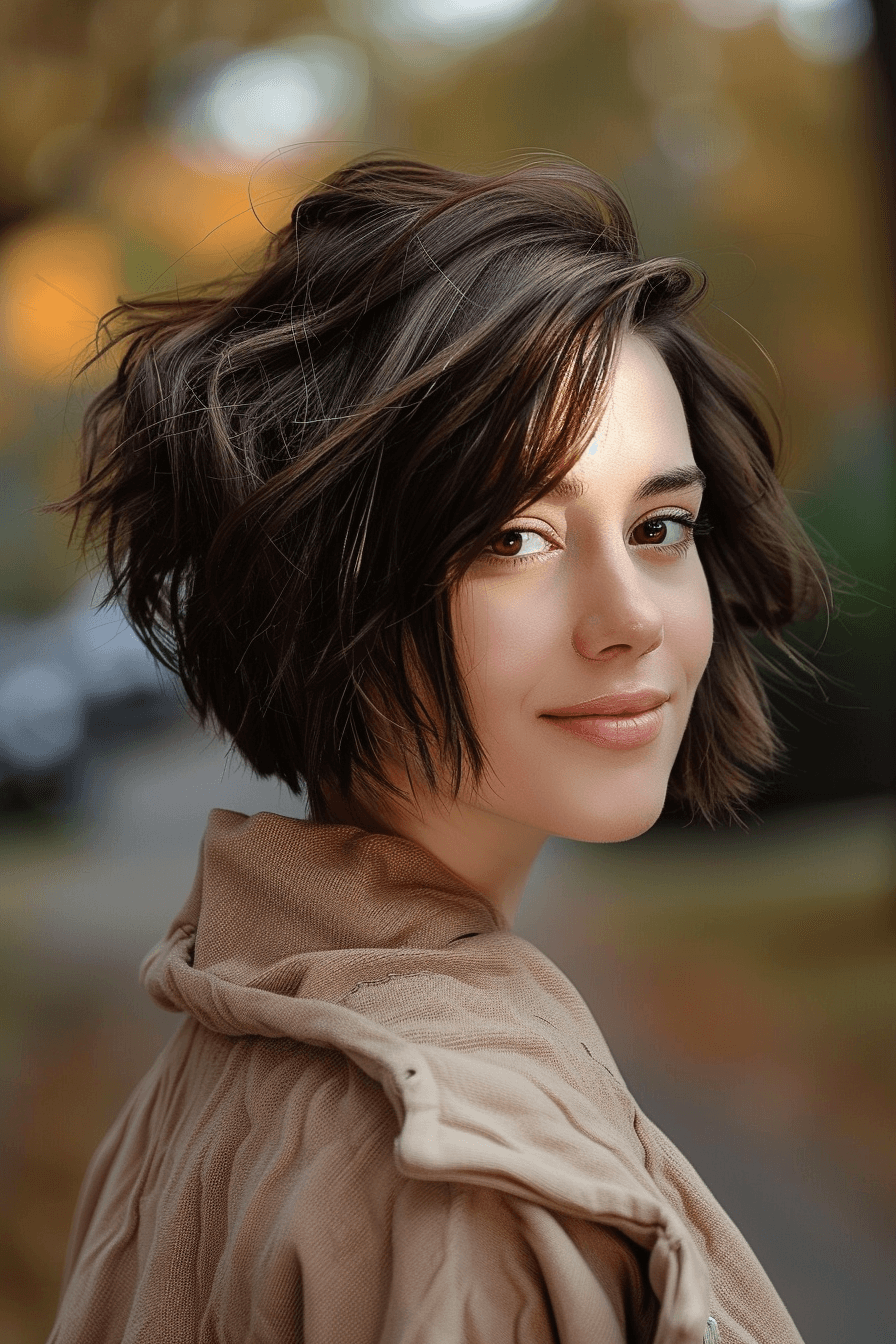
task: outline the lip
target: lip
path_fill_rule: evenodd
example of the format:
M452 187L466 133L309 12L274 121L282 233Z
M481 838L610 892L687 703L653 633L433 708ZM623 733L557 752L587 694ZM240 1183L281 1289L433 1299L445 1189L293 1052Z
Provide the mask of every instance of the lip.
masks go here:
M648 688L601 697L550 711L542 716L560 728L590 742L616 750L628 750L648 744L659 735L663 724L663 707L670 697L668 693Z
M544 712L544 716L553 718L591 716L603 716L610 717L636 715L658 708L670 699L669 693L651 688L641 688L635 690L613 694Z

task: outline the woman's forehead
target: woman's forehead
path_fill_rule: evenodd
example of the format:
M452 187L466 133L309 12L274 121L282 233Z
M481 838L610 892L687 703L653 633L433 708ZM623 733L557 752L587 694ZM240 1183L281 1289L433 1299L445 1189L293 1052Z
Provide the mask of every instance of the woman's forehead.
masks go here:
M631 333L622 339L603 412L584 451L548 497L555 502L566 503L581 499L594 485L604 489L618 483L627 495L639 500L667 490L705 487L705 478L694 461L685 413L675 382L660 353L647 339Z
M660 352L647 338L630 332L620 343L603 411L584 455L592 456L598 453L603 442L611 438L621 439L632 434L642 440L668 442L671 437L687 441L688 435L684 409L676 384Z

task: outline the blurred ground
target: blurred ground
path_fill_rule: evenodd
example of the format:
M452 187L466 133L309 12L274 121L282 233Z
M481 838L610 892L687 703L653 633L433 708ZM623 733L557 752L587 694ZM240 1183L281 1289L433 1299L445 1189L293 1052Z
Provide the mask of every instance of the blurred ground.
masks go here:
M892 1234L896 1225L896 1054L892 1033L896 956L891 815L884 803L869 801L767 820L747 835L658 829L637 841L604 849L556 842L547 847L527 891L516 928L560 964L590 1003L630 1085L647 1112L679 1144L752 1243L810 1344L891 1337ZM85 1165L103 1131L176 1022L149 1002L137 983L136 965L180 907L193 875L199 839L210 806L295 812L287 794L228 767L222 746L179 723L137 747L98 754L89 766L83 825L5 837L2 892L2 1199L0 1203L0 1344L39 1344L51 1325L71 1213Z

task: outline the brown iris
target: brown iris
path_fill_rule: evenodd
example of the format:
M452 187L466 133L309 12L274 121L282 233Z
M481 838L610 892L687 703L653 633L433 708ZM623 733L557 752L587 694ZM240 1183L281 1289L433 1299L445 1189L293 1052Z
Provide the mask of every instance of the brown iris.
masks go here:
M522 547L523 541L523 531L519 529L512 529L501 533L491 542L491 548L495 554L504 557L510 557L518 555Z
M653 542L661 543L665 541L668 533L667 521L660 518L648 519L637 525L633 531L632 536L637 545ZM638 533L643 534L639 539Z

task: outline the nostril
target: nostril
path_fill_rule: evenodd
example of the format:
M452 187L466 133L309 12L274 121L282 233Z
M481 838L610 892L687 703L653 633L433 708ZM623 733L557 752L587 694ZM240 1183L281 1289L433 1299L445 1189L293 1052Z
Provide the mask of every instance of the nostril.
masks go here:
M631 646L627 644L616 644L592 653L581 640L575 640L574 644L577 652L583 657L591 661L609 661L616 657L631 651Z

